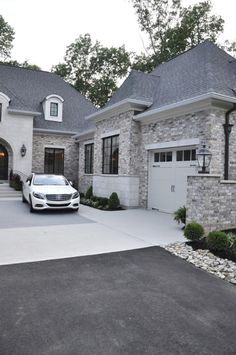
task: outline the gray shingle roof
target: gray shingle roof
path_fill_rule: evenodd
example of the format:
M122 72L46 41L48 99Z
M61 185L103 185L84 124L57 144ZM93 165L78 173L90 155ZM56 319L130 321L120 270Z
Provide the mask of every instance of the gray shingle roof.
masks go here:
M127 78L120 87L114 94L105 106L108 107L127 98L145 101L153 101L153 97L155 88L158 84L158 76L154 75L147 74L133 69Z
M89 101L70 85L57 75L49 72L20 68L8 65L0 64L0 91L10 97L11 100L9 108L43 113L41 115L34 118L34 128L46 129L64 131L72 131L76 133L89 130L94 127L92 122L84 119L87 116L97 110ZM63 108L63 122L53 122L44 120L42 102L45 97L52 94L56 94L60 96L64 99Z
M175 58L160 65L150 74L146 74L135 71L132 72L106 105L108 107L120 101L125 98L141 99L146 98L154 103L146 110L150 111L166 105L175 103L201 95L212 92L230 96L236 99L232 89L236 89L236 60L214 44L207 40L204 42L180 55Z

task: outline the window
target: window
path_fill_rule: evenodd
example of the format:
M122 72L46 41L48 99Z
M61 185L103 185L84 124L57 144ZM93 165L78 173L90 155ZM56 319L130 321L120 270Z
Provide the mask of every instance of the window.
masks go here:
M52 102L50 104L50 116L58 117L58 103Z
M2 104L0 102L0 123L2 119Z
M102 173L105 174L118 174L118 170L119 150L119 135L115 135L117 136L108 137L103 139L103 154Z
M64 173L64 149L49 148L45 148L45 155L44 168L44 172L48 174L54 174L63 175Z
M196 150L194 149L190 150L185 150L177 151L176 160L179 161L195 161L196 159Z
M85 173L88 174L93 174L93 163L94 149L94 145L93 143L91 144L86 144L85 147Z
M159 153L154 153L154 162L171 162L172 160L172 152L157 152Z

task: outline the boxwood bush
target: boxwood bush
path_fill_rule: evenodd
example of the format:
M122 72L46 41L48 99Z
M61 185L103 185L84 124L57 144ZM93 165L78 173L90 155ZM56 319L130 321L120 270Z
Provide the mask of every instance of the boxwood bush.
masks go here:
M117 209L120 205L120 201L116 192L113 192L110 196L108 201L108 205L110 209Z
M204 228L199 224L195 222L193 222L188 224L187 224L184 231L184 235L188 240L195 241L200 240L204 235Z
M208 234L206 239L207 245L207 246L210 250L221 251L225 251L230 249L232 244L231 239L231 237L224 232L218 231L213 231Z

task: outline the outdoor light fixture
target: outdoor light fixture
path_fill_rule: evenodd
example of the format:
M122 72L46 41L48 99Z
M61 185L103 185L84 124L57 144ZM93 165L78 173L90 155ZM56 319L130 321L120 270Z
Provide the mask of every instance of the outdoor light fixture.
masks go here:
M26 154L27 149L26 148L24 144L23 144L20 150L21 155L23 158Z
M210 172L206 170L209 166L211 161L212 155L210 151L206 148L206 143L204 142L202 142L202 147L198 149L197 154L196 152L199 167L203 170L199 171L199 173L205 174Z

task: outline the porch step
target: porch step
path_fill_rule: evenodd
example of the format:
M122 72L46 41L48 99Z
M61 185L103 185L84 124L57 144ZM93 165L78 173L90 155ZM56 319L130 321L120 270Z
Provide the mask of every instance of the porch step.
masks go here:
M10 187L8 183L1 183L0 186L0 199L3 198L17 198L21 197L21 191L17 191Z

